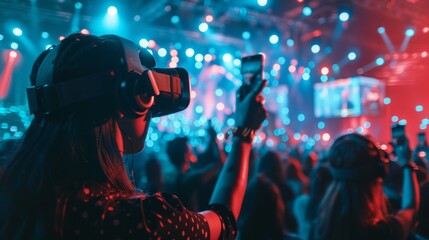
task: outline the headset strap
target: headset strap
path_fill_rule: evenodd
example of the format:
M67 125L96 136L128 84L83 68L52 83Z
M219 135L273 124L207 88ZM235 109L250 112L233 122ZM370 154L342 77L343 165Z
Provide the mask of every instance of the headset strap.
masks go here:
M51 85L35 86L28 87L27 91L30 113L33 114L48 114L71 104L98 97L105 95L113 94L113 81L110 82L106 80L113 77L109 73L105 72L83 76L69 81L65 81L60 83Z

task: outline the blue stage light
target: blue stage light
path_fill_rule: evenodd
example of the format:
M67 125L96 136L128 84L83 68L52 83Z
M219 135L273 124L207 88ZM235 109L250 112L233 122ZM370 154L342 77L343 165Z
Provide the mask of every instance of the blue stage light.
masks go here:
M139 41L139 45L144 48L147 48L148 46L148 40L146 39L140 39Z
M118 11L116 7L115 6L111 6L109 7L108 7L107 11L108 15L114 16L112 15L117 15Z
M352 61L356 59L357 55L355 52L349 52L347 56L350 61Z
M298 120L301 122L305 120L305 115L303 114L299 114L298 116Z
M378 66L379 66L383 65L385 61L384 60L382 57L380 57L375 60L377 61L375 61Z
M227 53L225 54L224 54L222 58L224 62L228 63L231 62L232 58L232 55L228 53Z
M417 105L419 106L416 106L415 110L418 112L422 112L423 110L423 106L421 105Z
M161 57L165 57L167 54L167 50L164 48L160 48L158 51L158 55Z
M310 79L310 74L306 72L305 71L302 75L302 79L306 81Z
M381 34L385 33L385 28L383 27L379 27L377 30L379 34Z
M312 13L312 9L308 6L304 6L302 10L302 14L305 16L310 16Z
M288 45L286 46L293 47L294 45L294 40L292 39L287 39L286 44Z
M18 49L19 46L18 43L14 42L12 42L10 46L11 46L11 48L15 50Z
M387 105L391 103L391 99L387 97L383 99L384 104Z
M325 123L323 121L319 121L321 122L318 122L318 128L320 129L324 129L325 127Z
M399 120L398 116L392 116L391 119L392 122L397 122Z
M194 56L195 52L194 49L190 48L188 48L185 52L185 53L187 57L191 57Z
M273 34L273 35L270 36L269 40L271 44L277 44L279 40L279 39L278 35Z
M180 22L180 17L176 15L175 15L171 17L171 22L174 24L176 24Z
M199 30L202 32L206 32L208 29L208 24L204 22L205 23L201 23L199 26Z
M344 22L348 21L350 17L349 13L345 12L341 12L338 17L340 21Z
M13 34L17 36L21 36L23 33L21 29L19 28L14 28L13 30Z
M263 7L267 5L268 1L266 0L259 0L257 1L259 6Z
M47 39L49 37L49 33L47 32L43 32L42 31L41 36L43 39Z
M83 5L81 2L76 2L74 6L76 7L74 8L78 10L82 9Z
M250 39L251 35L250 32L246 31L245 30L242 34L242 38L246 40Z
M311 51L316 54L316 53L320 52L320 48L321 49L319 45L317 44L315 44L311 46Z
M406 30L405 34L407 37L411 37L414 36L415 32L415 30L410 28Z

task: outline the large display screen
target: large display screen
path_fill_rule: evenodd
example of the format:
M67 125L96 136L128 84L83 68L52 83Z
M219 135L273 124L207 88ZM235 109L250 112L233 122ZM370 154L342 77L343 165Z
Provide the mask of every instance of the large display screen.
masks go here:
M385 93L385 86L383 82L373 78L363 77L359 76L322 83L316 83L314 86L314 113L316 117L324 118L341 117L348 117L364 115L376 115L380 113Z

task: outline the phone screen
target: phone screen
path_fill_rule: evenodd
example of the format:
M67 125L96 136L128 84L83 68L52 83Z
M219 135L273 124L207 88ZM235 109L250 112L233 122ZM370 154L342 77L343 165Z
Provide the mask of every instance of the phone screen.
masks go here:
M263 80L264 55L260 54L256 54L258 55L247 56L242 58L241 61L241 72L243 79L244 82L250 85L252 85L259 82Z

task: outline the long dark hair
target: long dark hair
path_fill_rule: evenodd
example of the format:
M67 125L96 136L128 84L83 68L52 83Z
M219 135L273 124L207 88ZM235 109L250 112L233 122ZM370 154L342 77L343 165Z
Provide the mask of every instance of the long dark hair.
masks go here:
M387 214L386 202L380 182L376 177L369 178L350 181L334 180L329 187L320 205L319 216L312 227L312 239L361 239L368 231L370 227L374 225L379 221L384 219ZM368 164L374 160L373 152L375 144L363 136L352 133L341 137L336 140L330 150L329 157L329 163L336 168L357 168L362 165Z
M67 197L82 190L84 185L92 182L103 188L115 189L120 192L131 194L135 193L135 189L128 179L126 173L116 141L117 119L116 101L112 92L112 96L94 98L83 103L74 104L48 115L36 114L19 147L0 181L0 211L0 239L57 239L60 235L61 207ZM120 60L118 47L113 43L92 35L73 34L62 41L58 48L57 55L53 62L53 84L70 80L77 77L103 71L108 73L118 71ZM36 77L41 64L50 50L47 50L40 55L34 63L30 78L32 86L37 84ZM115 84L113 79L106 79L106 84Z

